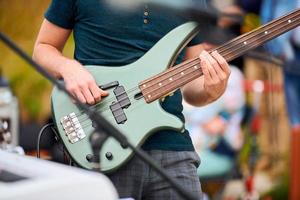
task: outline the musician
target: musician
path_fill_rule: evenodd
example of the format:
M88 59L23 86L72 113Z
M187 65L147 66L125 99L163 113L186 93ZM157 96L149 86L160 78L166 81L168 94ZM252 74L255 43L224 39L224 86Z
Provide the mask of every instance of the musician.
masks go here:
M68 90L83 103L94 104L110 94L100 89L91 75L83 66L87 65L122 66L133 62L142 56L160 39L174 28L186 22L184 18L171 11L156 9L150 5L142 5L135 10L125 11L113 8L106 4L104 0L52 0L51 4L45 14L45 18L41 26L34 49L33 58L54 76L64 80ZM201 50L201 46L195 44L200 40L193 40L179 57L177 63L197 56L201 57L201 66L204 76L186 85L162 102L162 107L167 111L184 120L182 113L182 95L188 103L197 106L202 106L212 102L222 95L225 89L230 72L230 68L224 58L217 52L210 53ZM142 147L158 163L163 167L187 190L201 197L201 187L196 171L200 161L194 150L191 140L187 131L183 133L167 130L155 134L147 140ZM172 188L171 186L144 163L134 156L126 165L109 176L122 198L131 197L138 199L182 199ZM67 58L62 53L63 47L73 31L75 43L74 59Z

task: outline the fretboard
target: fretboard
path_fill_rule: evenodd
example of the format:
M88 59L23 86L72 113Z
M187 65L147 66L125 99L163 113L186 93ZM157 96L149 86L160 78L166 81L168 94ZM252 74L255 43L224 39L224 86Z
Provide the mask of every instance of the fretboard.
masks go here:
M242 55L246 52L257 47L266 42L300 25L300 9L297 10L277 19L266 24L252 31L242 35L214 49L210 52L217 50L228 62ZM149 103L160 98L164 96L197 78L203 75L200 65L200 58L195 58L186 61L152 77L140 83L139 87L147 103Z

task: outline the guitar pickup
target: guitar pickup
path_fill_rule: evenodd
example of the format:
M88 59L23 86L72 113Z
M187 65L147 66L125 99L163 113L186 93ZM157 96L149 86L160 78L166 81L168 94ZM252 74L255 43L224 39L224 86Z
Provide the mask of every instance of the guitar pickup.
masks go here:
M127 121L127 118L119 102L114 102L111 106L110 104L110 108L115 119L118 124L122 124L126 122L124 121Z
M123 108L128 108L131 104L130 100L123 86L118 86L114 89L114 93L122 109Z
M118 81L114 81L100 86L99 87L103 90L105 90L119 86L119 82Z

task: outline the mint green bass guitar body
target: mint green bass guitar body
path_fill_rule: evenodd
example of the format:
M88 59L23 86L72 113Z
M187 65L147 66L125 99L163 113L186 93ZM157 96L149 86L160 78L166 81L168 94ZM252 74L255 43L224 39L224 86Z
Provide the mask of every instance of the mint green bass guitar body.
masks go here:
M132 64L120 67L86 66L87 70L92 74L99 86L105 85L105 84L118 82L119 86L123 86L130 100L130 105L123 109L122 116L126 115L126 120L119 124L116 119L120 113L113 113L113 108L110 107L112 103L118 101L114 92L115 87L106 90L111 94L102 100L94 109L99 113L115 127L123 133L133 145L140 147L147 138L152 134L160 130L167 129L174 129L180 131L184 130L184 125L180 119L164 111L161 107L159 100L147 103L144 98L133 98L139 91L139 83L162 72L172 65L178 54L187 43L194 37L197 32L197 24L193 22L189 22L174 29L163 38L150 50L141 58ZM52 94L52 111L54 120L60 137L67 151L75 163L84 168L89 169L93 169L93 164L87 158L88 155L93 155L89 139L94 130L93 125L86 115L79 110L68 97L56 88L54 88ZM114 138L109 137L104 143L100 151L100 169L105 173L110 173L122 166L133 156L133 152L128 148L123 148Z

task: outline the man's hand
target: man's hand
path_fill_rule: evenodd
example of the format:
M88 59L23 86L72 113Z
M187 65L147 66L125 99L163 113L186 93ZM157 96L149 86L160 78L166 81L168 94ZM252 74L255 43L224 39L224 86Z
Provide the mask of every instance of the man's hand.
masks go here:
M100 101L102 97L107 96L108 92L101 90L90 73L78 62L75 60L69 60L64 64L66 65L60 67L60 73L65 82L66 87L69 92L75 97L76 97L83 103L87 103L92 105Z
M43 23L40 30L37 40L35 44L33 55L33 59L41 65L50 73L54 76L59 79L63 78L67 89L73 96L78 98L82 103L94 104L100 101L102 96L107 96L109 93L104 91L99 88L91 74L78 62L76 60L67 58L62 55L62 51L65 44L72 31L71 29L66 29L58 26L44 19Z
M200 65L204 75L200 77L182 87L183 96L186 102L192 105L197 106L203 106L208 104L214 101L221 96L224 92L226 88L228 79L230 75L230 70L229 66L227 62L218 52L214 52L210 54L205 50L215 47L213 45L202 43L203 44L193 46L188 48L187 49L185 57L186 60L191 59L197 56L201 59Z
M201 64L200 64L203 72L204 78L204 90L206 94L210 99L214 100L220 97L224 92L226 88L229 76L230 76L230 68L226 60L216 51L215 51L210 54L206 51L204 49L200 55Z

